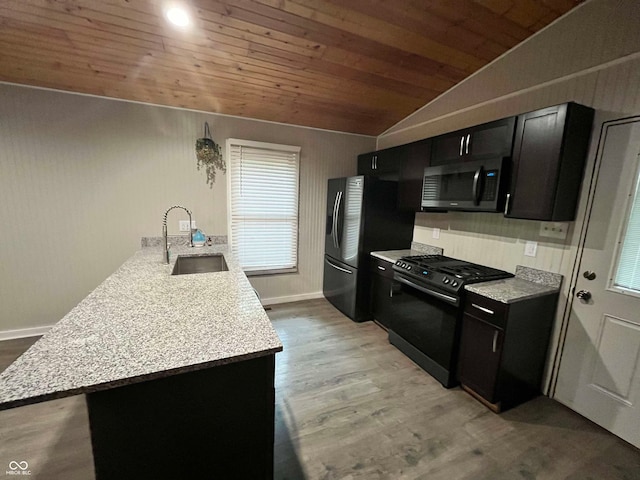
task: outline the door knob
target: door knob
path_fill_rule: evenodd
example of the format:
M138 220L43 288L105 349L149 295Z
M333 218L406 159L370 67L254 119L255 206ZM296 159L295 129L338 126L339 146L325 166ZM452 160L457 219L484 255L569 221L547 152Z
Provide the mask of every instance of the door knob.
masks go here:
M589 280L594 280L596 277L596 273L588 270L583 273L583 277Z
M587 301L591 298L591 292L590 292L586 290L581 290L576 293L577 298L578 298L582 300Z

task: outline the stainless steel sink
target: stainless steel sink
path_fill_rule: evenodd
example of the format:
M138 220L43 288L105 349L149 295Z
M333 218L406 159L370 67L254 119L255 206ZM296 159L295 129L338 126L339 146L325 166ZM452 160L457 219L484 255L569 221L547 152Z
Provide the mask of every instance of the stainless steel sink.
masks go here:
M228 267L222 254L213 254L209 255L189 256L178 256L171 275L178 275L202 273L228 271Z

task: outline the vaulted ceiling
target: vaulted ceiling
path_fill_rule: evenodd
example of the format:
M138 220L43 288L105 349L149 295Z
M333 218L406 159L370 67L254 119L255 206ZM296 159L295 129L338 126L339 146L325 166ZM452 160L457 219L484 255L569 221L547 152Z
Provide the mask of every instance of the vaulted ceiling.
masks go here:
M354 133L377 135L576 6L579 0L165 0L0 0L0 80L63 90ZM172 28L165 18L166 9L181 2L191 15L191 27Z

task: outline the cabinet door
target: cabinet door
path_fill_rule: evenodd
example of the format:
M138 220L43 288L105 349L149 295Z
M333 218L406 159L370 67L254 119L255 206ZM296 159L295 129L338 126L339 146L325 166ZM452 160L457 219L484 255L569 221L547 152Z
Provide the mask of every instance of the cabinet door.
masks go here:
M462 161L464 154L465 139L467 134L466 130L459 131L433 138L432 157L431 165L441 165L454 162Z
M372 277L373 279L371 293L371 307L373 318L385 327L390 329L392 316L392 310L391 301L393 284L393 280L382 275L374 273Z
M422 188L424 177L424 169L430 165L430 158L431 140L427 139L407 145L407 150L406 155L400 169L398 191L398 208L403 210L420 211L421 207Z
M570 221L574 219L593 121L594 109L573 103L567 103L519 115L513 154L513 170L506 212L507 217L537 220L562 221Z
M500 120L472 128L465 140L465 155L471 156L475 160L490 158L503 157L511 157L516 117L510 117L505 119Z
M364 154L358 156L358 175L367 175L379 177L388 180L397 180L398 175L405 153L405 145L390 148Z
M488 401L492 403L496 401L495 397L497 380L502 350L502 344L504 336L504 330L464 313L463 320L459 359L459 379L461 383L469 387Z
M433 139L433 144L431 160L431 165L441 165L454 162L479 160L490 158L511 156L515 123L515 116L502 119L450 133Z
M387 261L373 256L372 255L370 263L372 283L371 290L371 311L374 319L388 329L390 326L390 321L392 317L392 311L391 302L393 282L393 263Z
M374 168L375 157L377 152L371 152L369 153L362 154L358 156L358 164L357 175L372 175Z
M550 220L553 213L553 207L557 187L560 153L566 114L566 104L524 114L519 116L513 159L513 171L506 216L510 217L539 220Z

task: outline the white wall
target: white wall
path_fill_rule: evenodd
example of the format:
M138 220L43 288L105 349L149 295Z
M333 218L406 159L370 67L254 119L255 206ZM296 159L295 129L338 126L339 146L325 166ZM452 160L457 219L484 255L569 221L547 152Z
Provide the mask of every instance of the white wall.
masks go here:
M206 183L205 172L196 170L195 140L202 135L204 120L208 121L215 140L222 145L228 137L301 146L299 273L251 280L264 298L321 292L324 235L322 218L327 178L355 174L357 154L375 149L374 138L126 102L4 84L0 85L0 331L31 328L55 323L139 248L141 236L161 236L162 214L170 205L181 204L192 210L199 227L207 234L224 236L227 232L226 177L220 173L212 190ZM177 233L177 222L185 217L176 209L169 214L170 233Z

